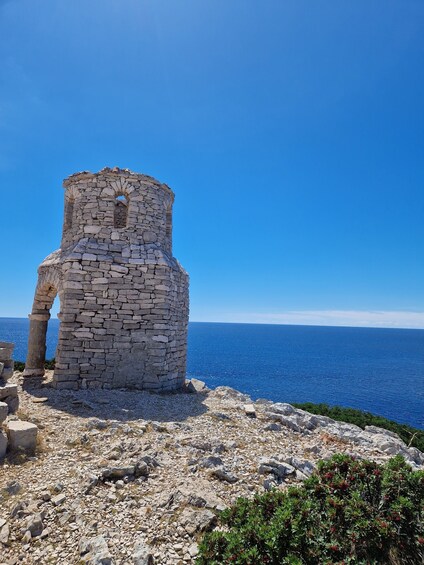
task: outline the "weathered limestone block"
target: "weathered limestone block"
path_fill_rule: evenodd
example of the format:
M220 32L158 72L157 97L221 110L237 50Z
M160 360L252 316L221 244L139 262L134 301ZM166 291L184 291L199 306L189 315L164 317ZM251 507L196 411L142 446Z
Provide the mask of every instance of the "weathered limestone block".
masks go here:
M42 517L40 513L36 513L27 517L26 530L30 532L32 538L35 537L40 536L44 528Z
M13 354L14 344L6 342L0 342L0 379L3 379L3 381L7 381L13 375L14 365L13 358Z
M18 388L16 384L7 384L4 386L0 386L0 400L2 400L7 397L16 397L18 394Z
M1 362L8 361L12 360L13 356L14 343L0 342L0 360Z
M0 460L3 459L6 453L8 442L7 436L3 430L0 430Z
M1 377L5 382L13 376L13 371L14 371L13 367L4 367L1 373Z
M103 536L99 535L91 538L82 538L79 543L79 550L81 557L81 561L89 565L113 565L114 561L111 555L106 541Z
M28 453L35 453L38 429L36 425L25 421L16 420L14 421L10 421L7 426L7 432L11 451L24 451Z
M6 418L7 418L9 410L7 403L3 402L0 401L0 424L3 423Z
M7 404L8 408L8 412L13 414L18 410L19 406L18 389L17 385L13 384L7 384L4 386L0 386L0 401Z

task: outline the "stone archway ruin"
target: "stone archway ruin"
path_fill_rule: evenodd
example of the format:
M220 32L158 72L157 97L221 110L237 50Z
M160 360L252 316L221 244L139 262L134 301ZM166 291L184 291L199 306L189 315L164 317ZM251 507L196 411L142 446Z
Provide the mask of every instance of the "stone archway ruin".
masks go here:
M32 310L29 316L30 321L30 325L28 345L28 351L25 368L24 376L43 376L45 371L44 369L46 350L46 338L48 323L51 316L50 311L56 296L60 293L61 287L61 275L59 270L52 264L48 265L54 258L52 253L43 263L39 269L39 273Z
M172 254L172 209L174 195L169 187L149 176L117 168L106 168L97 173L83 172L72 175L64 181L65 205L61 247L45 259L38 269L39 276L30 321L28 353L24 377L44 375L47 327L54 298L58 295L60 299L60 325L53 385L62 389L129 388L168 391L184 387L186 368L188 310L188 275Z

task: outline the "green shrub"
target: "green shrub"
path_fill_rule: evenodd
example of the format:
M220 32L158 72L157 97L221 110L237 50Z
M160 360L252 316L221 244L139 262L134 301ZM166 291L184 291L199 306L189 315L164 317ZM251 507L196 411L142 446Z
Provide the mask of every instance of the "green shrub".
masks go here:
M47 360L45 362L45 369L52 370L56 369L55 368L55 358L51 358L53 359Z
M415 447L424 452L424 430L417 429L405 424L401 424L396 422L374 414L355 409L336 406L330 406L326 404L317 404L309 403L294 403L293 406L305 410L314 414L327 416L335 420L354 424L364 429L366 426L371 425L386 429L399 435L406 444Z
M14 361L14 370L18 371L23 372L25 368L25 363L21 361Z
M290 487L285 491L274 490L251 499L239 498L234 506L220 513L221 530L206 534L200 544L197 565L221 565L228 564L249 565L270 564L274 565L289 564L293 565L342 564L422 564L424 557L424 472L412 470L399 455L382 466L370 461L357 460L345 455L335 455L331 460L319 462L317 472L299 487Z
M18 371L23 372L25 368L25 362L19 361L15 361L14 364L14 370ZM55 366L55 358L53 358L53 359L45 361L45 369L49 369L54 370Z

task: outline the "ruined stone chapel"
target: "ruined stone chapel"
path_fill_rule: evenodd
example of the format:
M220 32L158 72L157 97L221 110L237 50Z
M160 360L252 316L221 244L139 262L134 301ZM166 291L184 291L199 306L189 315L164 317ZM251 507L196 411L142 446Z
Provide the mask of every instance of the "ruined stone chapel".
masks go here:
M47 326L53 301L58 294L60 301L60 325L53 385L62 389L97 388L130 388L164 391L180 389L185 382L188 315L188 275L172 255L172 209L174 195L168 186L148 176L117 168L106 168L97 173L83 172L74 174L65 180L65 209L61 247L42 262L38 270L38 279L30 321L28 352L24 376L42 376L44 372Z

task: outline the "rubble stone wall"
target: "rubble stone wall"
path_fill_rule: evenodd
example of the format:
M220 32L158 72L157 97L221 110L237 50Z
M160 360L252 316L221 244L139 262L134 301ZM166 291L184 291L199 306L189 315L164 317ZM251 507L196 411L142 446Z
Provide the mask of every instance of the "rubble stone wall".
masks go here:
M13 355L14 345L13 343L5 342L0 342L0 381L6 381L13 375L14 367Z
M45 357L45 334L51 306L56 295L60 298L60 326L54 380L56 388L134 388L161 391L181 388L185 382L188 311L188 275L172 255L172 207L174 196L170 188L150 177L125 170L107 168L95 174L85 172L75 174L65 180L65 211L61 248L47 257L40 266L32 313L28 355L25 372L26 376L42 374L44 370L39 357Z

